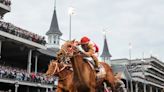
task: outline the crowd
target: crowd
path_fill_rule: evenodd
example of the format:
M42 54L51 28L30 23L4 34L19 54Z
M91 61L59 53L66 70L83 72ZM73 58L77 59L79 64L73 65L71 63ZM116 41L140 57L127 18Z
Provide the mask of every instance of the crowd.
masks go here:
M0 92L12 92L10 89L7 91L0 90Z
M31 41L44 45L46 44L45 37L37 35L37 34L30 32L21 28L17 27L10 23L5 23L7 22L0 21L0 29L1 31L5 31L6 32L17 36Z
M53 77L49 78L44 75L45 74L40 73L34 74L36 73L30 73L30 74L26 72L26 70L15 68L8 66L4 66L0 65L0 78L11 79L21 81L33 82L37 83L46 84L53 84L57 85L55 84L57 80L57 77Z
M0 3L2 3L8 6L12 5L11 4L11 1L9 0L0 0Z

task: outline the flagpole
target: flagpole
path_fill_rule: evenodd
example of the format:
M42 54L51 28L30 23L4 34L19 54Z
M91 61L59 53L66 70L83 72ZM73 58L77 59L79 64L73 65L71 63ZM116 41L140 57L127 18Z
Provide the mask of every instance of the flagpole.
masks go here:
M131 56L132 52L131 54L132 46L131 41L129 44L129 57L130 61L129 64L130 72L129 70L130 74L130 80L131 78L130 83L130 87L131 91L129 92L133 92L133 86L132 73L132 61Z
M69 22L70 20L69 27L69 40L71 40L71 32L72 34L71 29L71 25L72 21L71 23L71 17L72 17L70 13L69 20L70 18Z
M68 11L69 17L69 40L71 40L72 28L72 16L75 15L75 11L73 7L70 7Z

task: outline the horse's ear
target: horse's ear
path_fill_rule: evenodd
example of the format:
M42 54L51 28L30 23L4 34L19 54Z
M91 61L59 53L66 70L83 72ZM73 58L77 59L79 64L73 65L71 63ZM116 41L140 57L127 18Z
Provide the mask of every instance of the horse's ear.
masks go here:
M71 43L75 43L76 40L74 38L71 42Z
M59 58L62 54L60 50L58 53L57 51L56 57Z

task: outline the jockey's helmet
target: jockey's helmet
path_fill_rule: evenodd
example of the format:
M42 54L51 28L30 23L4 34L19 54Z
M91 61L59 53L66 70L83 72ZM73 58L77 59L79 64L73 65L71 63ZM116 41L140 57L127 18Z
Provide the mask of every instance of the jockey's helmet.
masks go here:
M80 42L81 44L85 44L89 43L90 39L88 37L84 36L85 37L82 37Z

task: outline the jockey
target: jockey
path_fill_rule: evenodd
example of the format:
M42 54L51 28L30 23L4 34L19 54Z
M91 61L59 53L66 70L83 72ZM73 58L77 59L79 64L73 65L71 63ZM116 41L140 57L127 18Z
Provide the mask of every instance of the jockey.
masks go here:
M98 47L95 43L91 42L89 38L85 36L81 38L80 43L81 47L84 51L83 52L86 56L91 57L92 57L93 61L94 59L95 65L95 69L98 73L99 69L98 64L99 66L98 57L97 59L98 55L98 52L99 48Z

